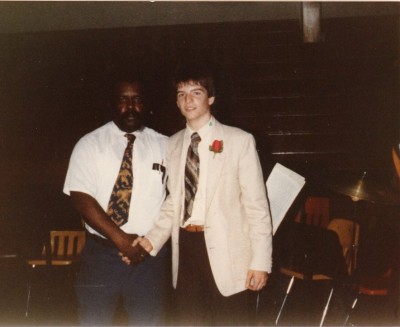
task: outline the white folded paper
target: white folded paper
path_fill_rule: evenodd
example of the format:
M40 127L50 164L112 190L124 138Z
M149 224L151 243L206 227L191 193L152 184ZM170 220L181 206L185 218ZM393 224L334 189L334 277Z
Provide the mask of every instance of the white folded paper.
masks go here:
M305 184L305 178L297 173L278 163L277 163L272 170L266 182L267 191L272 219L273 235L275 233L290 207Z

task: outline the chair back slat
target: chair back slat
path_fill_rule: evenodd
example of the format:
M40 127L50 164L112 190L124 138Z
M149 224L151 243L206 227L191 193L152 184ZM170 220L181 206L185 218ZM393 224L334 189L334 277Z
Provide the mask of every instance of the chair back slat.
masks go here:
M299 222L305 223L311 225L323 227L327 227L329 223L330 217L330 202L329 198L325 197L318 197L310 196L305 200L303 208L299 211L294 220L294 221Z
M62 257L74 257L80 254L85 242L85 231L51 231L50 233L52 254L53 256Z

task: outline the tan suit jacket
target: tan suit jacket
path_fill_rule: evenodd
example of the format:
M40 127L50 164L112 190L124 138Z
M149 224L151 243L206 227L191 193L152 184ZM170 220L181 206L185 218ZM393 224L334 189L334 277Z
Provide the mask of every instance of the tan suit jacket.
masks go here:
M247 273L249 269L271 272L272 240L271 221L263 176L253 136L240 129L223 125L216 121L213 133L212 140L223 140L223 152L215 154L210 152L208 171L206 193L205 239L211 267L216 284L222 295L228 296L244 290ZM184 192L181 175L185 173L180 170L180 166L182 151L182 147L185 130L181 130L170 138L168 146L167 159L167 166L169 170L169 179L167 185L170 192L161 210L160 217L155 226L146 236L154 246L152 254L156 254L171 235L172 247L173 284L176 288L179 258L179 231Z

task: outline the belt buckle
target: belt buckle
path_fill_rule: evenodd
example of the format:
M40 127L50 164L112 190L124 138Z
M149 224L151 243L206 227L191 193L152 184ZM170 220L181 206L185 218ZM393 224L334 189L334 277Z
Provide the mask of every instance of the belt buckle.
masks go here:
M190 224L185 227L186 232L187 231L192 232L203 232L204 230L204 226L202 225L194 225Z

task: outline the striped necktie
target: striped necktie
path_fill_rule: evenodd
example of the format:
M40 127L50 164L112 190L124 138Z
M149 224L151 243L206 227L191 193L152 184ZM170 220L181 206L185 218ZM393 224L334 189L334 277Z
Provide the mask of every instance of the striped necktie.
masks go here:
M127 146L125 150L119 173L112 192L108 206L107 214L110 216L111 220L115 222L119 226L125 224L128 220L133 181L132 164L132 154L133 144L135 140L135 135L131 134L125 134L128 140Z
M191 135L191 143L188 150L185 168L185 203L184 216L183 223L190 217L192 213L193 205L194 200L197 189L199 176L199 168L200 162L198 150L198 145L201 140L200 135L196 132Z

